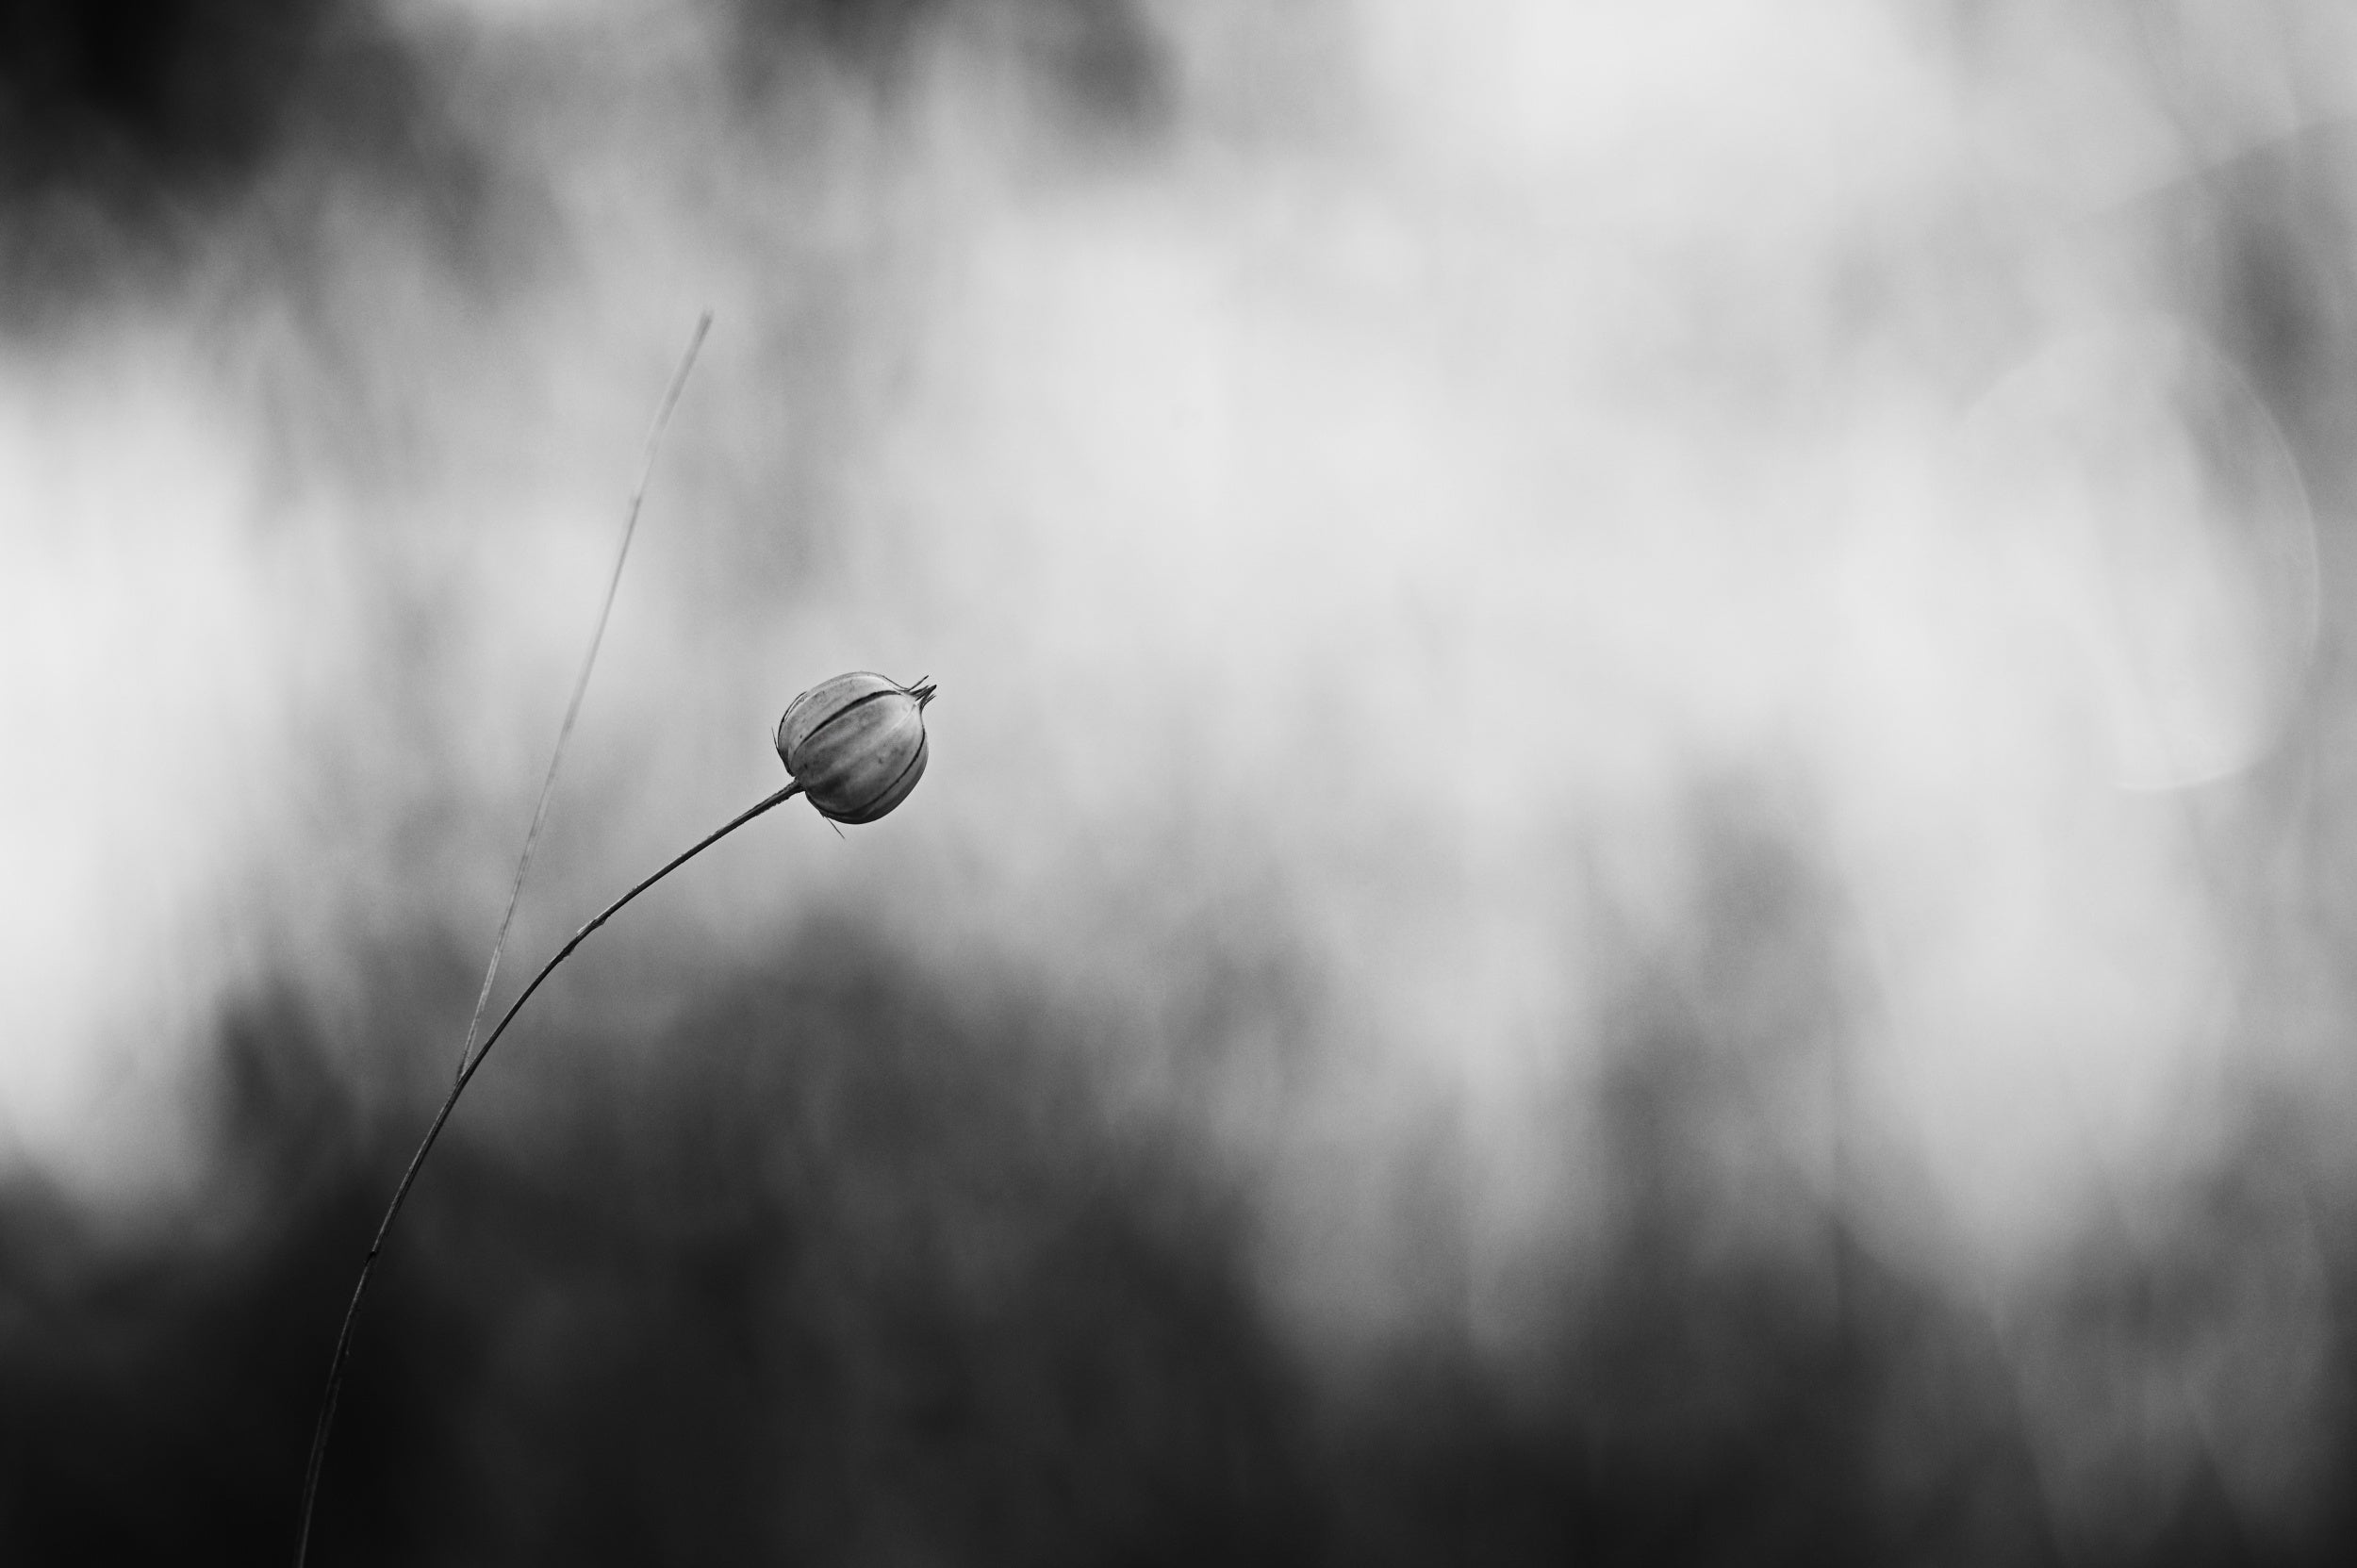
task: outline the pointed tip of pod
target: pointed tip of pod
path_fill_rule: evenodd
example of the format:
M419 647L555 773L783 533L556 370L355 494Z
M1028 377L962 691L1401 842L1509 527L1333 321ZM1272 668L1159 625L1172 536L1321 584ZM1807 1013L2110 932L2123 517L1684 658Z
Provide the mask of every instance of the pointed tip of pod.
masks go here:
M875 820L898 806L922 777L929 752L921 714L937 689L929 680L906 687L874 672L857 671L832 678L795 697L781 718L775 739L782 761L816 810L833 821L853 824Z

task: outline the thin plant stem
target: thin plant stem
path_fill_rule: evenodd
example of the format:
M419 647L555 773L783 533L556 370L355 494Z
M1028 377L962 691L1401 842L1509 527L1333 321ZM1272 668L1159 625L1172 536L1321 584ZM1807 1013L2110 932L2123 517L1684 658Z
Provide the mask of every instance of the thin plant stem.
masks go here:
M518 1014L549 976L594 932L644 891L725 836L800 792L801 784L791 782L714 831L621 895L573 934L524 988L486 1037L481 1048L461 1070L405 1169L363 1263L338 1334L307 1463L294 1567L304 1568L322 1461L351 1348L358 1310L391 1229L425 1161L465 1089Z
M457 1063L457 1074L466 1074L493 987L531 861L548 812L562 761L574 730L615 602L664 434L714 318L708 307L701 314L686 349L663 399L646 438L639 475L630 499L613 567L592 634L559 729Z

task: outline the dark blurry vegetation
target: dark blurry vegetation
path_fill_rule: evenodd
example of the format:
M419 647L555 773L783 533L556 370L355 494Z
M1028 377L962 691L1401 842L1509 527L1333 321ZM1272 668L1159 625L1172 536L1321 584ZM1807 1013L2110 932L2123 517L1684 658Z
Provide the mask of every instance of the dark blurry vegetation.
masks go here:
M748 47L739 60L748 86L759 91L775 88L781 66L816 55L853 67L888 92L905 82L917 45L938 30L960 30L1001 46L994 52L1021 63L1042 88L1041 100L1067 110L1066 130L1131 136L1156 128L1169 109L1168 63L1138 0L730 0Z
M170 274L202 254L217 220L230 215L282 238L300 238L300 211L253 211L245 205L292 168L308 163L315 177L274 194L299 208L324 172L420 214L428 232L461 236L475 216L484 169L436 101L431 73L412 43L395 34L371 0L8 0L0 7L0 326L25 328L130 280Z
M2127 1563L2342 1561L2357 1532L2346 1488L2319 1487L2321 1513L2253 1522L2201 1455L2159 1508L2120 1521L2055 1515L2021 1408L2025 1333L2066 1370L2172 1351L2267 1275L2274 1230L2314 1225L2333 1295L2357 1287L2349 1214L2283 1129L2234 1154L2157 1243L2104 1248L2004 1327L1885 1265L1827 1216L1779 1241L1731 1234L1706 1157L1750 1103L1755 1065L1670 1000L1632 1005L1607 1121L1612 1233L1555 1280L1537 1344L1498 1359L1446 1312L1343 1379L1314 1371L1262 1314L1246 1189L1208 1170L1175 1126L1113 1105L1091 1077L1091 1026L1009 985L929 973L858 927L816 923L637 1049L546 1027L500 1062L505 1137L470 1105L420 1187L365 1317L314 1545L321 1563L542 1562ZM420 1015L422 994L464 1007L463 966L391 962L360 1028L373 1061L410 1064L357 1096L310 1010L282 996L247 1001L219 1032L214 1158L168 1234L110 1234L29 1182L0 1192L0 1560L14 1564L273 1560L286 1549L318 1384L354 1265L434 1088L414 1074L452 1020ZM1793 887L1757 860L1720 946L1773 943ZM2348 1389L2320 1397L2345 1448Z
M2345 348L2357 322L2352 317L2344 260L2354 239L2344 193L2357 160L2357 120L2343 118L2321 123L2240 154L2216 168L2133 203L2123 214L2177 270L2167 284L2205 324L2255 386L2302 457L2302 473L2310 485L2346 486L2348 465L2337 458L2338 430L2352 403Z

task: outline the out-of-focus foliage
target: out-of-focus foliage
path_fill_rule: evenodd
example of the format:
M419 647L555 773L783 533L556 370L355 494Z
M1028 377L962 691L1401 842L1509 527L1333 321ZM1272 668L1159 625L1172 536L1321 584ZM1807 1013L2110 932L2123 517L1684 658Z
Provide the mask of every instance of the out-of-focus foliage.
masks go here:
M1195 0L21 5L0 17L0 1560L154 1561L283 1550L328 1340L372 1220L446 1076L654 396L700 307L719 321L675 425L512 951L544 953L616 890L777 784L766 734L785 697L832 669L938 676L924 790L849 839L781 813L637 903L553 983L460 1110L365 1313L321 1514L321 1560L922 1560L2332 1562L2346 1554L2357 815L2349 587L2356 13L2326 2L2130 6Z

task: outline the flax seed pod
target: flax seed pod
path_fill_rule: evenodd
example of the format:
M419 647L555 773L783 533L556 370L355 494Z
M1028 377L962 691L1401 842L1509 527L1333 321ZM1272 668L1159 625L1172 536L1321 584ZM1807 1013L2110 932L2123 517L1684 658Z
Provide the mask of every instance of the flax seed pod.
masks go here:
M776 747L786 769L821 815L843 824L870 822L888 813L909 795L924 772L929 750L921 713L936 690L929 681L906 687L870 671L837 676L799 695L786 708L776 732Z

